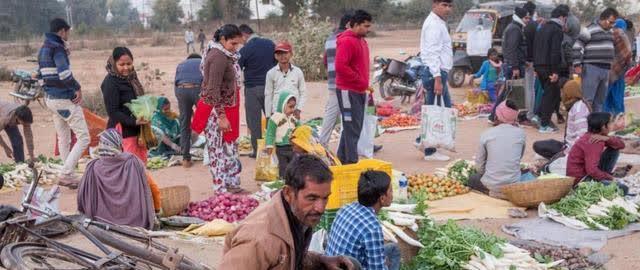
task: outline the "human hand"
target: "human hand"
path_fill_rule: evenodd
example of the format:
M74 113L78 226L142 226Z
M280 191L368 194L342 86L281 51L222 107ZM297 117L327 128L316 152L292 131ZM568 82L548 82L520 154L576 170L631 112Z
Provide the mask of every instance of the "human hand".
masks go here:
M355 268L353 264L347 257L343 256L323 256L320 258L320 262L324 265L326 269L333 270L351 270L355 269Z
M72 102L75 104L81 104L82 102L82 93L79 89L77 92L76 90L76 94L74 98L73 100L72 98Z
M223 115L221 115L217 122L218 122L219 127L222 132L226 132L231 131L231 125L228 119Z
M440 78L439 76L434 78L434 91L436 95L442 95L443 91L443 87L441 77Z
M136 121L136 125L139 126L149 124L149 121L148 121L143 118L138 119Z
M590 137L589 142L592 143L606 142L609 138L610 137L602 135L596 134L595 134Z
M557 82L559 78L558 74L554 73L553 74L549 76L550 81L553 83Z
M519 79L520 77L520 71L519 69L516 69L512 70L512 78L510 79Z

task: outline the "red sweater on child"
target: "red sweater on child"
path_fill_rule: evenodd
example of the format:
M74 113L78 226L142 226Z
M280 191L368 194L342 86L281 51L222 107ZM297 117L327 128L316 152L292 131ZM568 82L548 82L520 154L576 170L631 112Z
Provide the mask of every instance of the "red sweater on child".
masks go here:
M612 180L613 176L610 174L599 169L599 164L601 156L606 147L618 150L623 149L625 146L624 142L618 137L611 137L605 142L590 143L590 139L593 133L584 133L575 143L571 149L567 161L567 166L566 170L567 176L575 177L575 183L577 183L585 176L590 176L595 180Z
M347 30L339 34L337 38L337 45L335 62L336 76L336 84L338 89L347 90L359 93L364 93L369 86L369 50L368 45L364 37L362 37L351 31Z

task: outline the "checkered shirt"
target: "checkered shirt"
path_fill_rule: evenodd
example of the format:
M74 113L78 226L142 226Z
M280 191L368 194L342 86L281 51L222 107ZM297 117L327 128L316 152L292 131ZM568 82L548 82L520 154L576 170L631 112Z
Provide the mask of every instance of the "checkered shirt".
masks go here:
M384 240L381 226L373 209L374 208L366 207L356 202L346 206L339 210L331 228L326 254L330 256L345 255L353 257L359 261L364 269L369 270L386 270L384 250Z

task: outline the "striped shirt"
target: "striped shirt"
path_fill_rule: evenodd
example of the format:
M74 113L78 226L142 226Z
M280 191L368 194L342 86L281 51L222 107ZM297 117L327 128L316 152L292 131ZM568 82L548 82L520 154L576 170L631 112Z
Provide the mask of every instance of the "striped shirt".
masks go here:
M335 60L337 44L337 35L343 31L338 29L337 31L333 33L329 36L325 42L325 51L326 63L328 82L328 89L331 91L335 91L337 87L335 81L336 77L335 66Z
M574 144L581 136L587 132L588 126L587 121L587 117L590 112L586 104L581 99L573 105L569 111L568 116L565 139L566 148L565 150L565 154L568 155L571 149Z
M584 29L581 32L573 47L573 51L574 65L588 64L592 64L609 69L614 57L615 50L614 48L612 32L603 29L599 24L594 22Z

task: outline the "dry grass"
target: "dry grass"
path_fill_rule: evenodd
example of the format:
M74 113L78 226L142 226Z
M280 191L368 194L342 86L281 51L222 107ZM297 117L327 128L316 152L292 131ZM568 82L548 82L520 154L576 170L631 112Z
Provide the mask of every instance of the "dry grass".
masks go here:
M154 32L151 38L151 42L150 46L154 47L159 46L171 46L175 45L175 39L170 35L172 34L168 33Z
M10 70L4 66L0 66L0 81L11 81L11 74L12 74L11 70Z
M97 90L93 90L95 91L90 91L86 93L83 97L83 105L92 112L104 117L108 116L107 115L106 107L103 98L101 91Z

